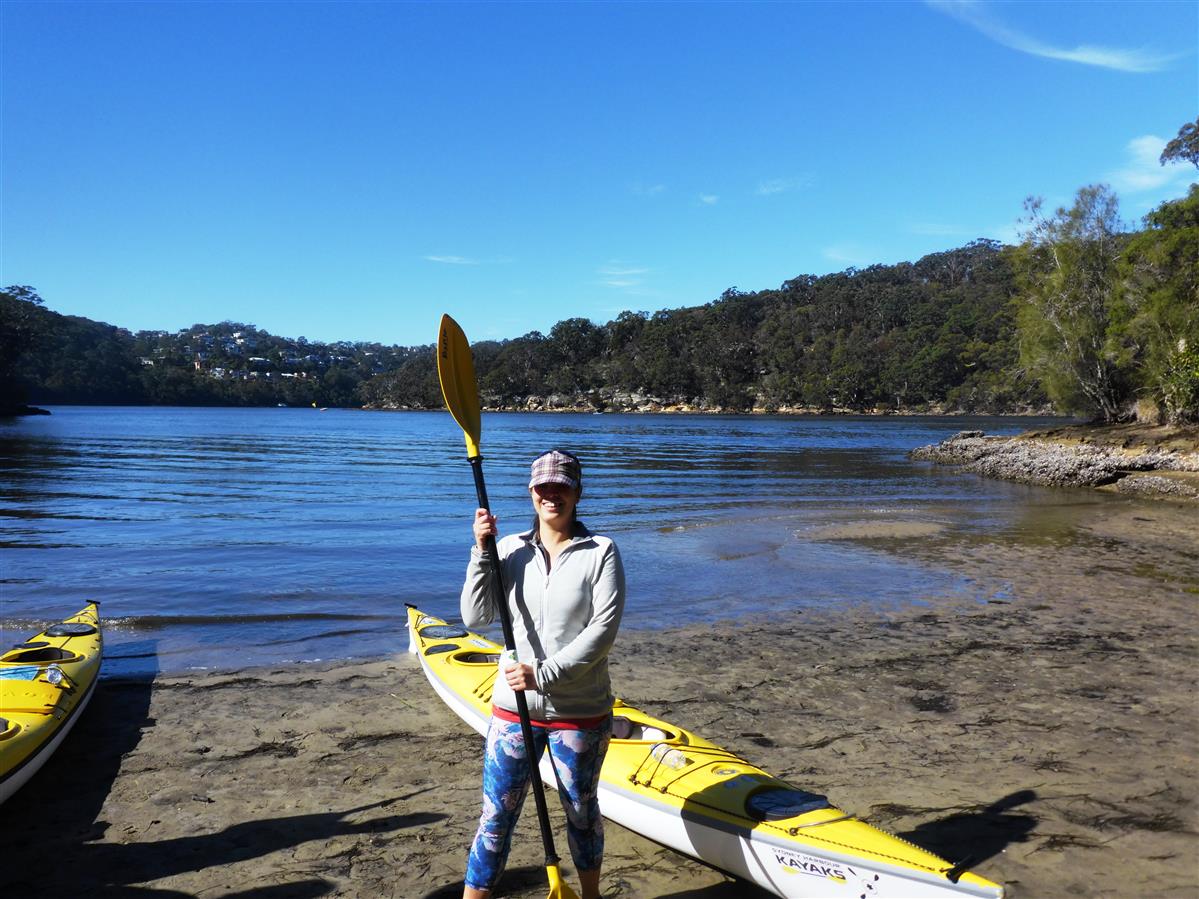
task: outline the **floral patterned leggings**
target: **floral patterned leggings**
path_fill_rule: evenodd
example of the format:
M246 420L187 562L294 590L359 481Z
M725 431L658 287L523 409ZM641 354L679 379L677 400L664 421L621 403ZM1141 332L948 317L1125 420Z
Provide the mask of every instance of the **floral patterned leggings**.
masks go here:
M529 787L529 770L521 724L492 717L487 737L483 778L483 811L469 856L465 884L473 889L490 890L495 886L507 860L514 828ZM603 829L597 794L600 771L611 735L612 721L611 716L595 729L567 730L533 726L536 758L540 759L548 740L550 755L560 783L559 794L567 819L569 848L577 870L592 870L601 866L604 846Z

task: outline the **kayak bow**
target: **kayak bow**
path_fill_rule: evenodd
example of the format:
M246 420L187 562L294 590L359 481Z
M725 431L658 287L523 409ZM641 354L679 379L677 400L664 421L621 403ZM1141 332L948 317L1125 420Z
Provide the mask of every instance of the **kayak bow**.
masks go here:
M81 611L0 655L0 803L4 802L36 773L57 748L78 719L91 697L97 683L101 662L103 644L97 603L93 601Z

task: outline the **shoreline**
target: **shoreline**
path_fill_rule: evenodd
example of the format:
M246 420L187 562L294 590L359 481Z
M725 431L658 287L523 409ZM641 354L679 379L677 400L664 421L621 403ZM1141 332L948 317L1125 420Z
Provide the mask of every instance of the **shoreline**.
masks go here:
M959 466L978 475L1046 487L1089 487L1132 496L1199 504L1199 426L1155 426L1132 424L1105 425L1079 425L1028 432L1012 437L990 436L979 430L962 431L940 443L913 449L908 456L914 460Z
M569 404L565 405L547 405L539 403L520 405L482 405L480 411L495 414L544 413L553 414L703 415L708 416L851 417L983 417L1006 418L1057 418L1067 422L1072 419L1049 410L1028 409L1003 412L934 408L881 408L858 409L838 407L826 408L804 406L754 407L743 409L654 401L642 404L617 407ZM344 407L374 412L445 412L440 408L368 405L360 407Z
M843 526L820 539L851 539L881 554L919 560L1002 588L890 610L855 604L676 629L622 631L612 658L613 685L625 701L679 724L876 824L1006 885L1010 899L1065 895L1102 897L1194 895L1199 883L1193 862L1199 849L1199 715L1196 525L1188 508L1123 498L1079 523L1072 539L1000 539L967 531ZM373 896L437 899L459 896L466 850L477 820L482 741L437 699L414 660L403 654L389 659L104 681L80 724L38 776L6 803L2 821L12 872L10 890L73 893L86 881L91 895ZM604 883L606 896L687 899L758 899L763 894L609 823ZM531 806L522 817L499 897L543 899L544 871ZM561 811L550 799L556 834L562 834ZM577 883L567 856L563 872Z
M1075 420L1048 409L1026 409L999 412L942 408L882 408L858 409L838 407L826 408L802 406L760 407L737 409L655 401L644 405L614 408L601 408L590 405L535 406L481 405L481 411L493 414L509 414L534 413L559 414L697 415L712 416L845 417L1024 418L1043 418L1058 419L1064 422ZM272 409L283 408L307 411L317 411L308 406L250 405L162 405L94 403L56 403L49 406L67 408L175 409ZM323 407L320 411L408 412L445 414L445 408L368 405L359 406L339 406ZM50 410L44 409L32 414L52 414Z

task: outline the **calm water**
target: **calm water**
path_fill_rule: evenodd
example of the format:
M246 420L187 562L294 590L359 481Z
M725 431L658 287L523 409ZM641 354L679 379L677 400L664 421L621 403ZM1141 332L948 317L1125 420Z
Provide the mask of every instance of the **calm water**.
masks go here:
M107 674L237 667L256 664L386 656L404 649L405 601L454 617L469 544L475 491L460 432L447 413L374 413L346 410L57 407L52 415L0 421L0 616L7 645L98 598L107 624ZM555 444L577 450L586 465L581 518L619 541L631 586L625 626L645 628L781 610L803 604L904 603L992 589L849 543L804 538L830 522L920 517L925 510L969 528L1003 529L1061 493L991 481L906 459L905 452L967 428L1012 434L1048 419L676 416L485 414L482 445L489 493L503 533L526 527L532 515L525 487L529 459Z

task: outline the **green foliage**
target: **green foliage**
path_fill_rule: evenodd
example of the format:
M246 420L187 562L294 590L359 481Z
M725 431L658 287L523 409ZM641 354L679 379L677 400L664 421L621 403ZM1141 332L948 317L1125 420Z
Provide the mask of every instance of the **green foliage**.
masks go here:
M1073 206L1045 218L1038 201L1029 201L1030 227L1022 245L1010 254L1018 280L1017 317L1022 362L1059 408L1111 421L1129 416L1138 398L1151 400L1171 423L1199 419L1199 366L1194 353L1199 345L1199 185L1192 185L1187 198L1164 203L1146 217L1144 230L1126 235L1119 223L1116 198L1106 186L1093 186L1080 190Z
M534 331L522 337L504 344L488 359L475 358L476 375L480 380L480 392L485 401L497 405L518 405L524 397L545 392L543 388L551 359L546 347L547 339L540 332Z
M602 330L586 318L572 318L556 323L551 331L546 349L549 365L547 386L551 391L561 393L574 393L585 389L594 379L592 367L605 342Z
M1176 137L1167 143L1159 159L1160 164L1164 165L1169 162L1178 161L1186 161L1191 163L1199 170L1199 117L1195 122L1183 124Z
M931 256L914 263L792 279L776 290L746 293L731 289L708 305L654 313L626 312L602 327L575 318L558 324L548 337L535 333L474 354L485 403L521 407L527 398L556 392L574 394L574 402L604 404L596 395L644 396L661 403L733 410L809 407L819 409L936 408L952 394L957 407L989 412L1034 407L1045 401L1035 385L1016 376L1016 349L1009 300L1013 290L1012 273L997 243L981 240L963 248Z
M1117 284L1117 264L1124 241L1116 197L1104 184L1081 188L1071 208L1060 208L1050 217L1044 216L1040 199L1031 198L1024 204L1029 216L1024 242L1011 255L1019 289L1017 308L1021 361L1041 384L1053 402L1066 411L1112 421L1120 418L1130 391L1113 345L1112 306Z
M1156 382L1169 422L1199 421L1199 350L1185 340L1180 340L1173 350L1165 355Z
M414 355L403 363L398 370L375 377L360 384L357 389L357 399L365 405L423 409L438 408L443 404L434 353L430 351Z
M1192 185L1186 198L1162 204L1146 217L1146 229L1130 239L1121 262L1122 281L1118 307L1123 362L1134 372L1138 390L1159 405L1171 422L1199 419L1199 367L1196 363L1196 353L1199 349L1199 184Z
M9 369L4 397L23 396L25 384L32 402L191 405L283 405L357 406L361 404L359 386L380 374L398 369L409 359L423 357L426 369L431 361L430 348L387 347L372 343L317 344L303 339L289 340L237 322L193 326L179 332L130 332L110 325L43 309L31 288L11 288L0 297L0 339L6 348L18 345L14 334L22 335L23 352L7 351L0 357Z
M730 289L707 305L657 312L626 312L604 325L577 317L558 322L548 336L535 332L504 342L481 342L473 347L482 400L488 405L521 408L531 397L602 408L620 396L713 409L938 409L949 403L958 408L990 412L1039 407L1045 400L1035 385L1016 376L1016 348L1009 300L1015 287L1009 263L996 242L980 241L910 263L791 279L777 289L749 293ZM178 333L126 331L45 311L55 351L41 354L29 377L42 401L260 405L367 405L403 408L440 408L441 398L432 347L383 347L376 344L319 344L281 338L237 322L194 326ZM93 368L103 377L87 378Z
M128 331L84 318L48 313L47 332L42 349L30 363L30 378L38 385L34 395L38 402L119 404L124 402L141 403L146 402L139 364L133 349L133 337Z
M20 369L27 356L38 348L45 335L45 318L40 308L44 300L29 286L14 285L0 290L0 413L15 410L23 404L27 396L27 384Z

